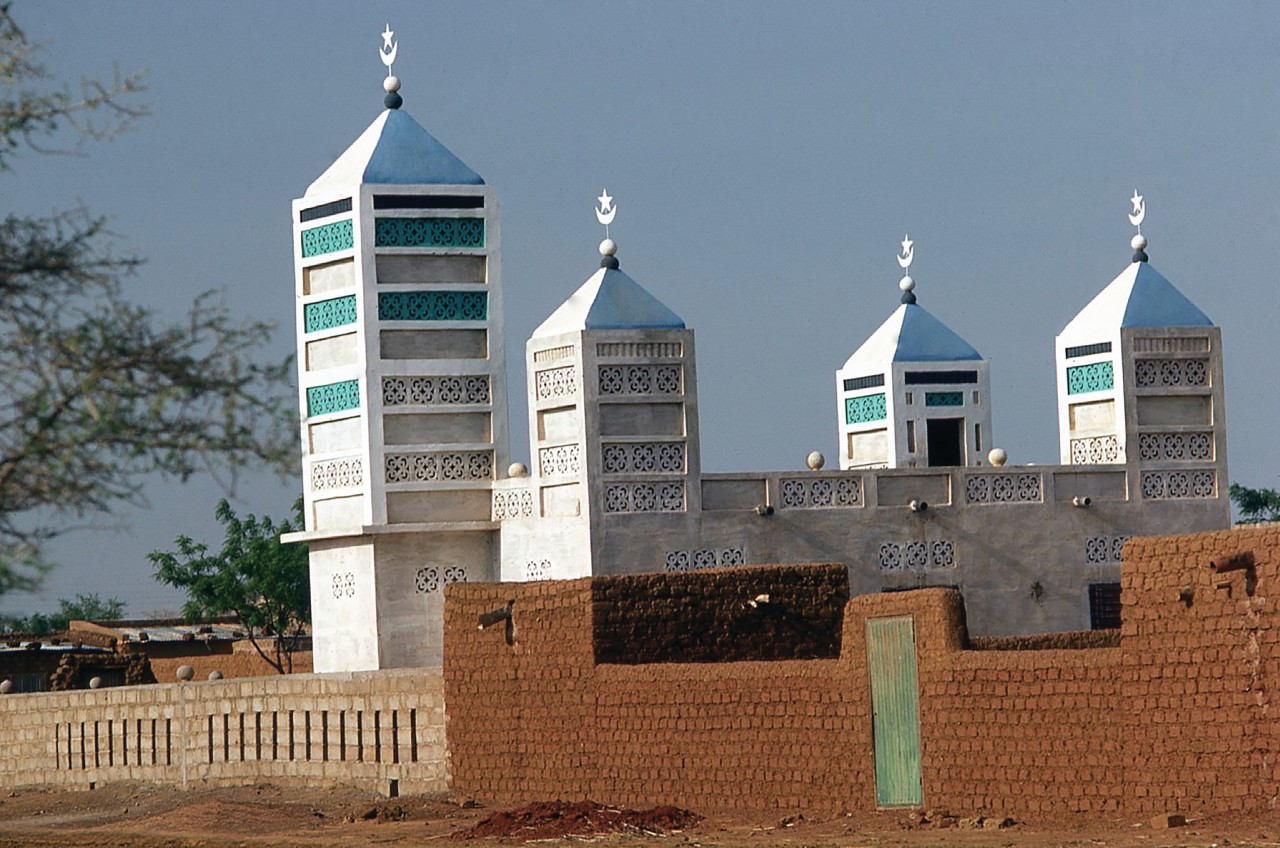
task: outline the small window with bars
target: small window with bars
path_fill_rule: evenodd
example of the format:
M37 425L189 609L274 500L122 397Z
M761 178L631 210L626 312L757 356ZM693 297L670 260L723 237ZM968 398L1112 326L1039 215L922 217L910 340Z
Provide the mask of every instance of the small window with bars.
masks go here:
M1115 629L1121 627L1121 587L1119 582L1113 583L1095 583L1088 586L1090 612L1090 625L1092 630L1109 629Z

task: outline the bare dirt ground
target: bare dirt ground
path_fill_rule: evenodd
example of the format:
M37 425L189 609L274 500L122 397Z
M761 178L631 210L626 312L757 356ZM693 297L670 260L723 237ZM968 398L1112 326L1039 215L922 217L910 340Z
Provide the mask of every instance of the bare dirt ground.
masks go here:
M1126 848L1157 846L1280 846L1280 814L1261 819L1242 818L1190 819L1187 826L1165 829L1130 819L1079 819L1039 822L975 821L976 817L931 815L932 821L922 822L920 813L887 812L819 819L797 816L778 821L751 821L699 816L670 807L646 811L626 811L590 805L537 803L516 810L492 810L443 796L414 796L389 799L351 788L308 790L259 785L225 789L188 790L121 784L89 791L23 790L0 797L0 846L85 846L89 848L229 848L233 846L482 846L486 845L603 843L621 846L665 845L674 848L766 848L780 846L821 848L951 846Z

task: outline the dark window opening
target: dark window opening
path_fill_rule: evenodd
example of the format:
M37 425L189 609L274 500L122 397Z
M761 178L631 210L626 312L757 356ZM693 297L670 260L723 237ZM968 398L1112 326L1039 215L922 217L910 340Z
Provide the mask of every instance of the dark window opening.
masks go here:
M877 374L863 377L844 379L843 386L845 391L850 391L873 387L884 386L884 374Z
M374 209L475 209L484 208L484 195L374 195L373 200Z
M350 198L345 198L337 201L301 210L299 214L299 222L306 222L320 218L352 211L352 202Z
M978 374L977 370L960 370L956 371L909 371L904 374L905 385L973 384L977 382Z
M1065 348L1065 358L1073 358L1108 352L1112 351L1112 344L1107 342Z
M928 466L935 467L960 466L964 464L964 448L963 441L964 431L964 418L927 419L927 442Z
M1092 630L1109 629L1115 629L1121 627L1121 605L1120 601L1121 589L1120 583L1096 583L1088 585L1090 613L1090 625Z

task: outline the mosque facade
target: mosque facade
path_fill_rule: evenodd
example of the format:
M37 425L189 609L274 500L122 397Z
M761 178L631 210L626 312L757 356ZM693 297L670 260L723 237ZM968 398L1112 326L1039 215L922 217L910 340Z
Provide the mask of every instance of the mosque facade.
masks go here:
M988 360L919 302L911 275L903 273L901 303L834 374L839 457L832 469L815 453L804 471L702 473L694 330L623 270L612 239L601 243L601 264L525 342L530 467L509 463L499 202L493 188L406 113L388 62L386 109L293 205L300 413L306 530L290 539L309 542L316 672L440 665L444 586L457 581L534 581L650 571L689 571L767 563L842 562L855 595L941 585L962 588L971 633L1010 635L1118 626L1121 547L1129 536L1224 529L1229 523L1221 331L1149 263L1143 236L1134 236L1132 260L1068 323L1055 342L1061 456L1059 465L1010 466L993 446ZM606 192L596 212L605 223L616 210ZM906 238L898 262L908 272L915 246ZM1146 211L1135 191L1133 222Z

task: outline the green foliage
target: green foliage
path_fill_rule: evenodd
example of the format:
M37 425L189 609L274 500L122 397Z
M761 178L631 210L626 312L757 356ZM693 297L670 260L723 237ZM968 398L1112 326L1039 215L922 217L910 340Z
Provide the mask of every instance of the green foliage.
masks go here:
M182 611L188 619L198 620L229 613L234 614L260 655L280 673L292 672L292 657L310 619L307 546L281 544L279 535L303 529L302 498L295 502L293 519L276 524L269 518L238 517L225 499L219 501L215 515L226 533L221 551L210 553L208 546L184 536L175 539L176 552L153 551L148 557L156 570L156 580L185 591L189 598ZM263 636L271 636L269 651L263 646Z
M139 265L138 257L117 252L102 220L81 209L41 216L0 216L0 592L35 587L48 565L41 556L41 543L87 517L109 513L122 504L141 503L143 480L156 473L184 480L196 473L229 471L228 486L245 467L291 470L295 461L288 362L262 365L253 358L268 341L272 325L235 319L210 293L197 297L187 317L172 324L126 298L122 283ZM50 139L57 153L77 152L84 140L110 137L129 127L146 109L131 102L143 88L139 75L115 75L111 83L83 80L79 94L51 80L4 3L0 2L0 173L11 171L12 160L24 147L47 153L36 141Z
M1241 515L1241 523L1250 524L1280 521L1280 490L1263 488L1255 489L1232 483L1229 488L1229 497Z
M66 630L72 620L98 621L119 619L123 615L126 605L124 601L118 598L102 599L97 593L77 594L74 600L58 599L59 611L52 613L36 613L24 618L10 617L3 620L3 624L6 629L41 636L54 632Z

